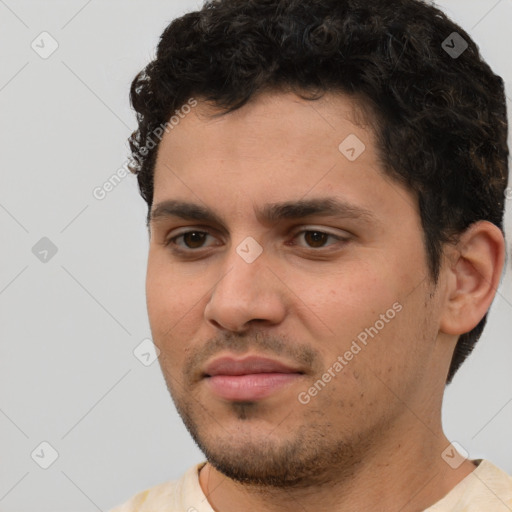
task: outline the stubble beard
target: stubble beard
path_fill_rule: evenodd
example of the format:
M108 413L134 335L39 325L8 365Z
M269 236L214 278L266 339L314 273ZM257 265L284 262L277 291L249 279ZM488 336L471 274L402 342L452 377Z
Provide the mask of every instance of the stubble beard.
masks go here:
M364 458L364 453L371 449L374 443L375 435L382 429L381 425L354 435L351 439L341 439L337 426L327 420L320 422L304 422L297 427L288 428L286 434L278 438L278 432L285 430L277 423L266 433L252 434L251 423L255 420L258 409L258 403L247 402L231 404L232 423L236 423L236 432L241 435L234 435L232 425L229 431L225 428L200 404L171 392L176 407L189 433L210 464L225 476L237 482L262 489L281 488L299 488L320 487L342 479L350 479L356 472L357 467ZM285 415L282 424L288 419Z

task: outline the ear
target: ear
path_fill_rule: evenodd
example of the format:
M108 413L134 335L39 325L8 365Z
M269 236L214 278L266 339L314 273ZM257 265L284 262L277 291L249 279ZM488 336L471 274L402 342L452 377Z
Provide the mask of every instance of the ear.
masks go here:
M445 307L440 320L440 331L447 334L460 335L469 332L477 325L487 312L493 300L500 282L505 256L505 242L501 230L493 224L487 221L478 221L470 226L460 237L456 246L449 247L447 256L448 261L446 270L446 298Z

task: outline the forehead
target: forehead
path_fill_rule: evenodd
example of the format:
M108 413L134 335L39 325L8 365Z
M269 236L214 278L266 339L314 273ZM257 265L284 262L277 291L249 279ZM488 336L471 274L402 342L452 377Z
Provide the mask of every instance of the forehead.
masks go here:
M390 192L385 188L391 185L397 190L388 199L395 202L399 186L383 174L377 155L373 124L358 100L341 94L327 94L317 101L306 100L292 93L264 93L255 97L240 109L223 115L211 116L221 112L210 104L200 100L172 129L165 133L159 147L155 169L153 206L168 200L185 200L208 206L210 210L231 208L230 214L240 213L244 210L259 211L269 203L281 203L292 200L337 196L344 201L371 212L377 206L382 210L389 209L384 196ZM408 192L401 190L400 195L405 198Z
M261 93L255 96L245 105L239 109L226 114L210 103L198 99L195 107L187 109L187 114L172 118L174 124L170 125L159 146L155 169L155 182L165 164L180 169L189 166L193 162L210 168L220 162L229 162L248 169L254 163L264 163L267 169L277 160L286 160L290 163L313 169L329 158L334 162L342 155L349 158L355 156L340 151L352 151L355 142L356 158L364 147L364 159L369 163L374 163L371 158L374 151L374 135L371 124L363 113L360 102L345 95L328 93L318 100L306 100L290 92L274 92Z

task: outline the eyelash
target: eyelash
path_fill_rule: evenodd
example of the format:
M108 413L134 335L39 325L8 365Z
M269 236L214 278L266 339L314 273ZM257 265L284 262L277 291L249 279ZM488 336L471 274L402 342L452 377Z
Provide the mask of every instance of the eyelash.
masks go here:
M201 247L194 249L189 248L185 249L181 248L176 244L176 240L182 238L188 234L193 233L204 234L212 236L209 232L195 229L193 229L180 233L180 234L170 238L163 245L170 248L174 253L186 255L206 249L205 247ZM297 238L299 235L307 233L315 233L325 235L338 241L343 243L348 241L348 236L347 238L334 235L334 234L317 229L308 229L299 231L294 234L293 239ZM312 247L306 248L315 252L335 244L324 246L317 248Z

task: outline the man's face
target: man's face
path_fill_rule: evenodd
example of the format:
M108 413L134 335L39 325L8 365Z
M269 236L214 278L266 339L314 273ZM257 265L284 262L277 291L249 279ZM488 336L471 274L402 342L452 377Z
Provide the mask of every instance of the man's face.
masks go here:
M431 384L442 380L449 361L439 366L438 334L441 303L429 280L419 215L413 195L380 171L372 128L352 123L355 103L345 96L328 95L314 103L287 93L266 93L234 113L211 119L202 101L161 140L155 171L153 211L160 210L152 222L147 277L147 304L153 338L160 351L160 363L168 387L185 424L211 463L226 475L246 482L288 485L322 480L329 471L356 462L387 434L396 436L424 426L420 420L433 390ZM177 214L175 203L159 208L166 201L190 203L214 216ZM328 198L342 204L338 212L319 211L320 203ZM303 209L293 207L301 201Z

